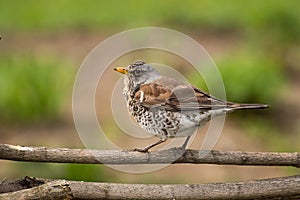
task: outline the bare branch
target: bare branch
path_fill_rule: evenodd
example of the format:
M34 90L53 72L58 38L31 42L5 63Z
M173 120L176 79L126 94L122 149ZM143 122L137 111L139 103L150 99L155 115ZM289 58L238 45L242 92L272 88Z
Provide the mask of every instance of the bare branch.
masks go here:
M27 200L31 199L40 200L61 199L73 199L72 193L67 181L63 180L56 180L54 181L48 182L39 186L36 186L29 189L25 189L12 192L11 192L0 194L0 199L18 199ZM17 187L22 187L21 182L24 182L29 178L25 177L24 180L17 180L16 188ZM6 185L5 184L5 182L0 185L0 190L2 186L2 184ZM14 184L11 181L10 184Z
M231 165L253 165L260 166L258 165L271 166L289 166L300 167L300 153L296 152L292 153L253 152L223 151L209 151L187 150L183 153L182 149L176 148L146 153L134 152L136 151L102 150L74 149L62 148L32 147L25 147L6 144L0 144L0 159L20 161L41 162L70 163L95 164L112 164L116 165L131 164L155 164L178 163L208 164Z
M296 176L250 181L227 183L193 184L175 184L171 185L151 184L126 184L102 183L75 181L57 180L34 179L30 180L27 176L27 181L38 181L38 183L46 183L29 189L6 193L0 195L0 199L8 198L9 199L31 199L35 197L34 199L107 199L275 199L300 199L300 175ZM19 183L25 180L15 180L15 187L19 188L18 183ZM13 185L12 180L9 185ZM1 189L2 184L0 184Z
M156 184L126 184L104 183L92 183L72 181L38 179L26 177L22 180L10 181L5 180L0 183L0 199L43 199L150 199L253 199L300 199L300 175L295 176L252 181L229 183L193 184L164 185ZM242 152L204 151L188 150L185 152L177 148L147 153L142 153L131 151L105 150L72 149L62 148L26 147L4 144L0 144L0 159L22 161L45 162L74 163L99 164L103 163L112 164L143 164L178 163L243 165L290 166L300 167L300 153L276 153Z

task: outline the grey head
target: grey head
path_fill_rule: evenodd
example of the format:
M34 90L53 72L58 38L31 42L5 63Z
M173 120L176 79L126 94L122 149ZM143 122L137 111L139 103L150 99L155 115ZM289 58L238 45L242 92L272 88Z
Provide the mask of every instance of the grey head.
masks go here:
M142 61L137 61L127 67L128 72L127 75L129 81L133 83L133 88L135 88L143 84L145 84L162 77L161 76L160 73L150 65Z
M121 67L115 68L115 71L119 72L125 75L124 80L124 95L126 95L125 93L131 92L138 88L141 85L149 83L162 77L160 73L150 65L145 63L145 62L139 60L129 65L128 67L124 68Z

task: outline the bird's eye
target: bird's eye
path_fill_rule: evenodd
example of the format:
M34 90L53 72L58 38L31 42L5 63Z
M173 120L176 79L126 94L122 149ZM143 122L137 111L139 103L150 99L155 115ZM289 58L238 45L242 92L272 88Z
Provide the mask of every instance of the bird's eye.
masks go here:
M148 68L147 66L147 71L153 71L153 68L149 66Z
M136 69L134 72L136 76L140 76L142 74L142 70L140 69Z

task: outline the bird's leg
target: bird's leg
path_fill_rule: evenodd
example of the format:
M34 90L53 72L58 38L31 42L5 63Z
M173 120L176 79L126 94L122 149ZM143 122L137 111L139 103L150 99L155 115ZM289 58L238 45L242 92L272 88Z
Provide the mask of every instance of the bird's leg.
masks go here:
M143 152L148 152L149 149L153 148L153 147L158 145L166 141L168 139L163 138L158 141L154 143L143 148L135 148L134 151Z
M185 150L189 140L191 136L188 136L185 141L183 145L181 147L182 150Z

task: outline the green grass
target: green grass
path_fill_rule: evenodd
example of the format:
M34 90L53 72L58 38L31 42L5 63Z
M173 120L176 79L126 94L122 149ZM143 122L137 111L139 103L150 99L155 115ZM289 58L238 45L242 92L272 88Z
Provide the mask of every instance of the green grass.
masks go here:
M32 123L49 120L57 120L64 109L64 106L69 93L71 97L72 81L75 73L73 69L65 62L52 59L30 56L18 56L14 57L1 57L0 62L1 67L0 70L0 121L8 123Z
M206 29L219 30L228 30L237 29L246 33L255 31L258 34L275 34L284 35L280 37L297 39L300 32L300 16L297 11L300 6L300 2L295 0L263 1L256 0L247 2L237 0L227 1L223 0L215 1L203 0L205 1L189 0L183 2L179 0L151 1L127 0L128 1L114 0L108 1L60 0L62 1L28 0L25 2L18 2L7 0L0 0L0 26L2 30L9 30L13 31L18 30L39 30L56 31L59 29L64 29L77 28L81 30L85 28L95 29L112 28L119 28L123 29L144 26L164 26L182 28L188 28L199 31Z
M232 101L250 103L250 102L275 104L279 98L278 93L285 83L285 76L283 72L283 66L278 65L277 63L270 58L259 54L244 50L246 51L233 52L229 52L235 56L226 56L216 62L224 83L228 100ZM190 75L192 83L205 90L206 86L204 81L195 74ZM207 78L214 80L215 76L212 74ZM218 85L213 85L212 88L218 88Z
M76 164L69 164L65 165L65 173L63 177L62 178L71 180L90 181L96 181L100 182L111 181L116 181L117 179L113 174L108 172L108 170L106 170L105 166L101 165L94 165Z
M46 163L37 163L18 162L14 163L11 163L9 167L15 169L7 174L8 179L9 178L21 177L27 175L27 176L54 179L65 179L69 180L88 181L96 181L100 182L111 181L115 181L118 179L114 175L107 170L104 166L98 165L73 164Z
M218 65L224 81L226 89L228 99L240 102L266 102L271 104L276 102L279 98L278 93L284 84L285 76L283 73L283 66L278 65L275 61L272 61L272 58L265 57L265 55L256 55L252 52L245 52L247 53L240 52L235 54L234 58L232 57L225 59L220 61Z
M279 130L278 127L264 117L257 117L255 118L247 116L244 116L244 118L240 123L243 128L244 131L245 129L245 134L249 135L255 138L259 138L259 139L265 150L265 151L284 152L296 152L300 150L299 145L297 145L297 137L293 136L292 132L293 132L292 128L289 133L287 133L283 130Z

